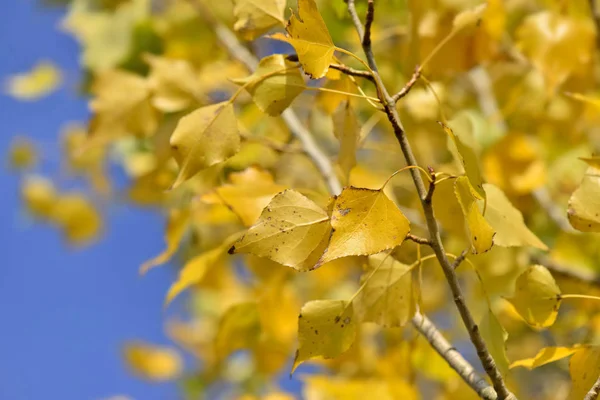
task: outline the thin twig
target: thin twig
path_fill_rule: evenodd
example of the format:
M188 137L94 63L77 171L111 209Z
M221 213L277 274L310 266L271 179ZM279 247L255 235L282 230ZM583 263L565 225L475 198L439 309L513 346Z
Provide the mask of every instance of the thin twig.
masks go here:
M431 242L429 239L420 237L417 236L409 233L406 237L406 239L410 240L416 243L424 245L431 246Z
M536 255L531 255L530 259L532 263L541 265L545 267L555 275L561 276L561 277L590 285L600 286L600 275L593 272L578 268L567 266L557 262L547 257Z
M517 398L506 387L504 380L487 348L471 313L467 306L456 274L447 256L442 242L439 228L434 215L432 202L427 201L427 191L418 170L411 169L411 175L421 201L432 243L432 248L442 268L451 289L456 306L484 368L490 378L497 393L499 399L513 399ZM370 43L370 39L365 37L370 31L363 28L356 11L354 0L346 0L348 11L359 35L368 64L372 71L376 82L379 96L408 165L418 165L396 109L394 100L387 91L378 72L377 65L370 45L363 45ZM370 0L367 18L372 20L374 16L374 2Z
M489 385L485 379L478 375L472 366L444 337L433 323L424 315L417 313L412 320L412 324L436 351L461 378L482 398L486 400L493 400L497 399L497 395L493 388Z
M337 70L347 75L364 78L370 80L368 81L374 82L374 78L373 77L369 71L358 70L341 64L331 64L329 68Z
M315 166L323 177L331 193L335 194L339 194L342 189L340 182L327 155L319 148L313 137L292 109L288 108L283 112L281 116L293 135L299 140L304 150ZM235 35L223 24L214 17L208 8L200 1L190 0L190 3L198 10L198 14L208 22L213 28L218 39L227 50L229 54L247 67L252 72L258 67L259 61L249 50L240 43Z
M419 66L417 66L410 79L399 92L392 96L393 101L396 102L407 95L418 80L420 78L421 74L421 70Z
M584 400L597 400L599 395L600 395L600 376L595 383L586 395L585 394Z
M452 266L452 267L455 271L458 268L465 259L467 255L469 250L467 249L466 249L461 252L461 254L453 261Z

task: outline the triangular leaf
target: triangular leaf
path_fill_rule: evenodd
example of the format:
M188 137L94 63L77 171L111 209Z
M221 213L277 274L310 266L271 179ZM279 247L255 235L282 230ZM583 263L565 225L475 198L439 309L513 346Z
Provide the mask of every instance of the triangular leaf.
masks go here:
M284 9L286 4L286 0L234 0L234 7L233 11L235 18L234 30L240 33L245 40L252 40L261 35L270 29L284 21Z
M584 347L575 353L571 358L569 365L569 369L572 385L568 400L572 400L587 399L586 395L592 386L593 386L600 375L600 347Z
M152 259L145 262L140 269L140 273L144 274L151 268L158 265L166 263L176 252L189 224L190 214L187 209L175 209L170 212L167 223L165 234L166 249L157 256Z
M479 254L488 251L492 246L495 232L483 216L480 211L477 203L477 199L466 176L461 176L455 180L455 194L461 206L462 211L466 221L466 227L468 231L473 254Z
M569 201L568 210L568 218L572 226L579 231L588 232L600 232L600 169L590 167L586 172L581 184L572 195Z
M520 367L524 367L530 370L541 366L570 356L580 349L580 347L577 346L573 347L547 347L543 348L533 357L514 361L510 364L510 368Z

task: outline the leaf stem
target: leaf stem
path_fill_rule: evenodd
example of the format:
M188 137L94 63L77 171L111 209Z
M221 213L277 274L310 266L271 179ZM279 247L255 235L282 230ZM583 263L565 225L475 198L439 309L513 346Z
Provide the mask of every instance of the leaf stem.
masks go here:
M347 92L321 87L312 87L308 86L305 90L317 91L333 93L349 96L354 97L361 98L374 102L380 103L380 100L377 98L359 94Z

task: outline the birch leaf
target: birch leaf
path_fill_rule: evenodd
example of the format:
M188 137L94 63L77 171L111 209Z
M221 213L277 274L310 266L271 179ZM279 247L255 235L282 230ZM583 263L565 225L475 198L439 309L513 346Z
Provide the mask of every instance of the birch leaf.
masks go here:
M266 258L301 271L306 271L314 268L316 262L322 254L329 238L331 228L327 213L308 198L293 190L287 190L275 196L263 211L258 220L248 231L228 252L233 253L249 253Z
M521 212L512 205L502 190L491 184L484 184L483 186L487 194L487 205L485 218L495 232L494 244L505 247L520 246L529 246L544 250L547 250L547 246L532 232L528 229L524 222Z
M234 30L240 33L245 40L253 40L277 25L284 22L284 11L287 0L234 0L234 7L233 11L235 19Z
M56 201L53 205L50 218L62 231L67 240L76 245L82 245L88 243L98 235L102 227L102 219L94 204L81 193L68 193L70 194L59 195Z
M495 362L501 374L505 376L509 368L509 361L506 352L506 341L508 338L508 334L504 328L490 309L489 308L479 325L479 329L491 355Z
M161 347L140 342L127 343L124 349L124 357L127 364L131 371L136 375L151 381L161 382L173 380L179 376L183 369L183 361L180 356L174 349L166 347Z
M570 359L569 368L572 384L571 391L568 400L575 400L584 399L589 390L593 386L600 375L600 347L584 347L577 351Z
M335 201L331 221L332 226L334 230L328 247L319 261L317 266L341 257L375 254L399 246L404 240L410 230L410 225L408 220L393 202L380 190L351 187L346 187Z
M223 359L235 351L242 349L251 348L258 340L261 330L259 311L256 302L243 302L245 303L236 304L229 308L221 318L215 340L215 349L219 360Z
M173 186L175 188L202 170L226 160L238 152L240 145L240 138L237 124L232 104L224 102L197 109L180 120L170 139L170 144L176 161L180 169L179 174Z
M600 169L590 167L586 172L581 184L574 192L569 201L567 214L571 225L576 229L583 232L600 232Z
M272 35L271 38L287 42L292 45L295 49L303 69L312 79L318 79L325 76L333 59L335 47L326 25L318 10L315 0L298 0L298 15L293 14L286 25L287 36L280 33Z
M480 212L475 195L471 188L468 178L464 175L455 180L455 194L461 206L462 211L466 221L466 225L471 243L472 251L475 254L483 253L489 250L492 246L495 232Z
M483 186L483 178L480 169L478 156L473 147L469 142L475 139L472 138L468 141L460 135L455 134L453 130L448 126L440 122L440 124L448 135L456 150L453 154L460 163L463 168L476 197L480 199L486 199L486 193Z
M349 102L339 108L333 116L334 133L340 144L340 148L338 158L338 162L345 176L346 182L349 180L350 171L356 164L356 152L358 147L360 135L360 126L356 115Z
M298 321L298 333L299 347L296 353L292 373L301 362L320 356L327 359L337 357L349 349L353 342L356 334L356 324L352 304L341 300L317 300L306 303L301 310Z
M411 266L401 263L390 256L383 254L377 254L369 257L368 261L370 269L365 272L361 279L361 284L366 284L353 303L359 320L363 322L373 322L385 327L402 327L411 319L415 312L415 303L412 297L412 287ZM377 271L373 272L376 267Z
M520 367L524 367L530 370L541 366L570 356L579 350L579 347L575 346L576 347L547 347L543 348L533 357L514 361L510 364L510 368Z
M59 69L52 63L43 61L38 64L30 71L12 76L8 78L5 84L5 92L16 99L29 101L38 99L46 96L50 94L58 88L62 82L62 75Z
M292 103L295 98L305 90L306 85L299 69L282 54L276 54L264 58L261 60L257 69L252 75L246 78L233 80L233 82L242 85L247 84L246 89L251 95L253 100L262 111L272 116L278 116Z
M512 298L507 299L515 308L521 317L530 325L539 329L548 327L552 325L556 319L561 302L561 292L550 272L544 267L540 265L535 265L530 267L517 278L515 292Z
M176 252L190 222L190 214L188 210L182 209L173 209L169 215L165 235L166 248L158 255L142 264L140 268L140 273L145 274L150 269L155 266L166 263Z

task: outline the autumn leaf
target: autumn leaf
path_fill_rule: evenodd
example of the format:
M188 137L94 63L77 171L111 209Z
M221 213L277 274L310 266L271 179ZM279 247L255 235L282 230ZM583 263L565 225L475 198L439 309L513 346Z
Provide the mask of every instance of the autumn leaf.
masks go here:
M334 358L347 351L354 341L356 333L356 323L352 304L341 300L317 300L306 303L302 308L298 320L298 335L299 345L293 365L292 372L304 361L317 357Z
M487 206L485 218L489 224L496 233L494 237L494 244L505 247L520 246L531 246L543 250L547 250L547 246L532 232L528 229L524 222L521 212L514 207L503 192L498 188L491 184L484 184L483 186L487 194Z
M284 18L285 0L234 0L234 7L233 11L235 19L234 30L240 33L245 40L252 40L279 24L283 24Z
M393 202L381 190L375 190L362 188L348 187L335 199L331 220L331 224L334 230L327 250L319 260L317 266L341 257L375 254L399 246L404 240L410 230L410 225L408 220Z
M58 194L54 186L50 180L39 176L31 176L26 178L21 187L21 197L27 210L34 216L42 218L49 218L52 213L54 205L58 199Z
M132 342L126 344L123 351L125 361L130 370L136 375L140 377L151 381L160 382L169 381L177 378L181 373L183 369L183 361L178 353L173 348L152 345L141 342Z
M468 179L465 175L455 179L455 194L458 200L464 215L473 253L478 254L488 251L492 246L495 232L482 215L477 202L477 198L471 187Z
M340 143L340 148L338 158L338 163L342 169L347 183L349 181L350 171L356 164L356 154L360 137L360 125L356 115L349 102L344 105L340 106L333 116L334 134Z
M600 157L580 157L579 159L583 161L589 165L589 166L594 168L600 170Z
M54 223L61 229L63 234L70 243L77 245L84 245L89 243L98 236L102 228L103 223L100 215L93 203L82 194L74 192L59 195L52 207L50 219Z
M4 92L9 95L19 100L28 101L37 100L50 94L56 90L61 84L63 79L60 71L53 63L46 61L40 61L32 70L25 73L15 75L8 78L5 83Z
M573 347L547 347L543 348L533 357L514 361L510 364L510 368L524 367L530 370L541 366L570 356L579 350L581 346L575 346Z
M261 60L257 69L253 74L246 78L233 80L236 84L245 85L246 90L251 94L253 100L262 111L272 116L278 116L292 103L295 98L305 90L306 85L300 72L294 64L286 59L286 55L276 54L264 58Z
M165 234L165 240L166 246L165 250L155 257L143 263L140 269L140 274L145 274L150 269L155 266L166 263L176 252L187 230L190 220L190 212L186 209L172 209L168 218Z
M237 124L232 104L224 102L197 109L181 119L171 137L170 142L174 157L180 169L179 174L173 186L175 188L202 170L226 160L234 155L239 150L240 138Z
M237 350L250 348L254 346L258 340L261 333L261 327L258 308L256 302L246 302L234 305L227 310L220 320L215 341L215 350L219 359L223 359L233 352Z
M453 143L454 147L450 146L457 161L459 161L464 170L475 196L480 199L486 199L486 193L483 186L483 178L480 169L478 156L474 149L472 142L475 141L473 137L468 138L465 132L464 136L460 133L455 134L453 130L448 126L440 122L440 124L449 137L449 143ZM453 124L457 124L455 120Z
M233 253L249 253L262 257L268 258L279 263L301 271L306 271L314 268L327 243L331 229L327 213L309 199L294 190L287 190L275 196L263 211L258 220L248 231L228 252Z
M592 386L593 386L600 375L600 347L595 346L593 347L584 347L577 351L571 358L569 364L569 372L571 377L572 385L571 391L568 398L569 400L584 399Z
M550 272L544 267L540 265L535 265L530 267L526 270L517 278L515 292L512 298L506 299L511 303L522 318L530 325L539 329L549 327L555 322L561 302L561 292Z
M506 375L509 369L509 361L506 352L506 342L508 338L508 334L492 311L489 308L479 325L478 324L482 337L485 341L489 351L497 366L502 375Z
M351 93L354 89L351 81L346 75L342 75L339 79L333 80L329 79L324 86L325 89L335 90L335 92L324 91L319 93L317 99L317 103L321 109L329 115L334 114L335 110L339 110L339 106L343 103L348 100L348 96L342 93ZM333 71L336 70L330 69L327 75Z
M600 170L590 166L586 172L584 177L580 185L572 195L569 201L567 215L572 226L576 229L583 232L600 232Z
M295 49L303 69L312 79L317 79L322 78L326 74L333 59L335 47L326 25L317 8L315 0L298 0L298 16L292 15L287 24L286 29L288 36L278 33L271 36L271 38L287 42L291 44Z
M487 4L482 4L472 8L466 9L455 16L453 20L453 29L458 30L462 29L470 25L475 26L482 17L486 9Z
M11 167L16 170L24 170L33 167L37 163L38 159L37 151L33 143L27 137L14 137L11 143L9 151L9 163Z
M390 380L366 378L336 379L326 375L311 375L304 378L305 385L303 391L304 398L309 399L350 399L355 400L369 398L381 400L391 400L395 399L412 400L417 400L419 397L416 387L401 379Z
M365 271L361 279L362 288L360 293L353 302L356 314L361 322L374 322L385 327L397 327L404 326L414 315L416 305L412 295L412 283L411 270L416 264L411 266L401 263L392 257L384 254L376 254L368 258L369 269Z

